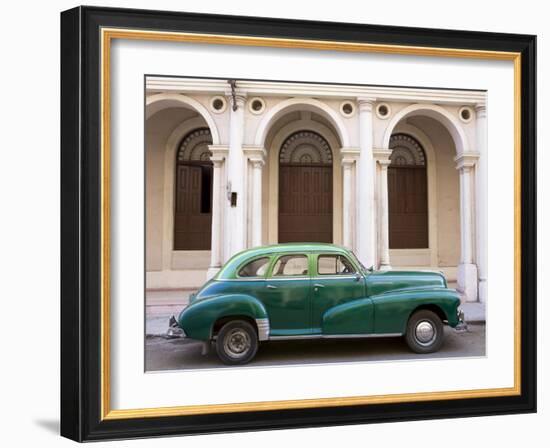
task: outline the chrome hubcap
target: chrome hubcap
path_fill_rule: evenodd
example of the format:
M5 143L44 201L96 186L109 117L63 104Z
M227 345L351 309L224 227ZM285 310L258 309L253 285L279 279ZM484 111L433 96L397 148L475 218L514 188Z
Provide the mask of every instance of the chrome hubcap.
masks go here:
M416 325L415 332L415 336L418 343L425 346L432 343L436 336L436 330L434 326L431 322L427 321L421 321Z
M225 352L233 358L240 358L245 356L249 350L251 346L251 341L250 337L247 332L241 329L237 328L232 330L225 336L224 343Z

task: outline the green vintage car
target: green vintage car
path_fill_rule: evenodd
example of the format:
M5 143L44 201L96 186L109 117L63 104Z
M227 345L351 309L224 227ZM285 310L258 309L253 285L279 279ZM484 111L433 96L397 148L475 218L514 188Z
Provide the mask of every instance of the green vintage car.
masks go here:
M213 342L220 360L227 364L243 364L253 360L261 341L325 338L366 338L396 336L404 336L409 348L418 353L430 353L438 350L443 343L444 323L454 328L464 326L459 296L455 290L448 288L444 276L438 272L412 271L375 271L365 268L350 250L330 244L306 243L289 243L255 248L241 252L230 259L220 271L197 292L191 295L189 305L176 317L171 317L168 335L189 338L205 342L205 348Z

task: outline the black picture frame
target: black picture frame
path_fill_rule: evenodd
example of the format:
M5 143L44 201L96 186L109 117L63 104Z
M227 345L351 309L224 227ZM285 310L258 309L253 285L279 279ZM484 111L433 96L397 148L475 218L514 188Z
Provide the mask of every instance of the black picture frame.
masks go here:
M61 435L77 441L149 437L155 436L305 427L536 412L536 287L536 36L526 35L293 20L92 7L78 7L61 13ZM521 349L519 366L521 373L521 394L512 396L280 410L102 420L101 403L101 212L101 108L100 29L104 27L310 40L367 43L521 53L521 302Z

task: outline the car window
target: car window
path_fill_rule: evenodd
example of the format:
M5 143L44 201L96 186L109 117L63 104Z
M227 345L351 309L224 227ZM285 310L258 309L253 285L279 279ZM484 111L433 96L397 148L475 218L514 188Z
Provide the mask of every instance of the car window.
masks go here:
M267 270L269 263L269 257L264 257L262 258L256 259L248 263L239 270L238 275L240 277L263 277Z
M346 257L339 255L320 255L318 258L318 273L321 275L343 275L354 274L356 271L352 264Z
M308 260L307 256L303 255L287 255L279 258L276 262L273 269L272 277L287 276L301 276L308 275Z

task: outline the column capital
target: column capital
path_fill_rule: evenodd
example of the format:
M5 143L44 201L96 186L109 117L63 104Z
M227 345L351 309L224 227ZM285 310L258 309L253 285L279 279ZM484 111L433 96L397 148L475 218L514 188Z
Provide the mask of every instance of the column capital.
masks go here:
M371 112L376 101L376 98L372 97L360 96L361 97L357 97L357 103L360 111L364 111Z
M250 162L255 166L259 162L263 167L267 154L267 152L263 146L247 145L243 145L242 148L243 152Z
M373 158L377 161L379 165L383 167L387 167L391 162L390 157L393 151L387 148L373 148Z
M229 152L229 146L227 145L215 145L213 144L208 146L209 149L211 153L210 160L214 163L220 163L224 161L226 159Z
M360 155L360 149L358 148L346 147L348 148L341 148L340 150L341 160L342 166L346 167L347 166L351 166L359 159Z
M476 164L479 158L479 153L465 153L457 156L453 159L456 163L456 169L460 171L464 171L469 170Z
M477 118L485 118L487 113L486 108L486 103L484 102L482 103L478 103L475 105L475 109Z
M263 160L250 160L251 164L254 169L262 169L265 163Z
M342 167L345 169L351 169L356 162L357 158L343 157L341 163Z

